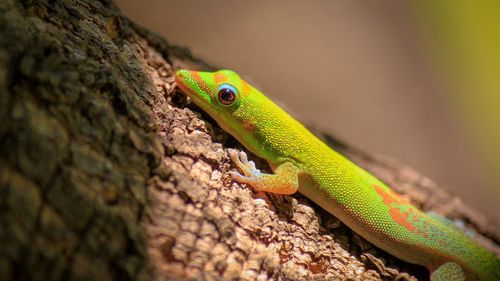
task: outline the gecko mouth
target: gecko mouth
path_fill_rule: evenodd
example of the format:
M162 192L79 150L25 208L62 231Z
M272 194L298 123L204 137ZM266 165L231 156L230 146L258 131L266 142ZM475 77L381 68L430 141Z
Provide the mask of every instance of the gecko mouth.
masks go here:
M186 83L184 80L188 78L187 74L186 74L181 70L182 71L178 71L175 75L175 81L177 85L181 90L184 93L190 98L199 106L203 108L205 108L210 102L210 97L205 97L205 95L194 92Z
M175 81L177 85L184 93L188 93L189 92L189 88L184 82L185 74L180 71L177 71L175 75Z

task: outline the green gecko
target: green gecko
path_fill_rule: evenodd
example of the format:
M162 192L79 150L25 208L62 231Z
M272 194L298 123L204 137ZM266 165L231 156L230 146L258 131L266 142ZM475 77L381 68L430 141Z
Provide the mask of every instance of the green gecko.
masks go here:
M434 216L422 212L399 196L381 181L332 149L314 135L299 122L288 114L259 91L240 78L235 72L228 70L213 72L203 72L180 70L175 75L177 85L203 110L209 114L227 132L232 135L250 151L268 162L274 174L261 173L252 161L248 161L246 153L229 150L230 158L243 173L229 172L235 181L251 185L255 190L287 195L298 191L338 218L354 231L375 245L400 259L427 267L430 271L432 280L500 280L500 260L492 253L478 245L454 226Z

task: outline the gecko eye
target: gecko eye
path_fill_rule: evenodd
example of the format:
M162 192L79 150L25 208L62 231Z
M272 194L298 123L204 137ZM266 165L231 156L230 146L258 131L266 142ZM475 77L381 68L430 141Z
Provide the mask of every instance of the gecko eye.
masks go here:
M237 91L233 86L227 84L223 84L225 85L220 86L218 93L218 98L219 102L223 105L229 105L233 104L236 99L236 95Z

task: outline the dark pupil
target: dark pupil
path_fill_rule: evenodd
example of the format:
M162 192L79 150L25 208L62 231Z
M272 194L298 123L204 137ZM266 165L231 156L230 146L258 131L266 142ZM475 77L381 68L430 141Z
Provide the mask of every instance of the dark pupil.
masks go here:
M229 89L221 89L218 94L219 99L222 104L227 105L231 104L235 99L235 95L233 91Z

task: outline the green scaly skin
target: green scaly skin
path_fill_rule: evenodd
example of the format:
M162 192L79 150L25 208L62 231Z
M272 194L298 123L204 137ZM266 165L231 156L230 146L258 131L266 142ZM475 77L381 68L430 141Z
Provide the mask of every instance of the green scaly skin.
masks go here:
M338 218L357 233L372 243L391 254L405 261L425 266L430 270L432 280L500 280L500 259L477 244L455 227L435 217L422 212L392 191L388 186L329 147L311 133L300 123L275 104L263 94L240 78L234 71L226 70L211 73L184 70L179 70L176 74L176 81L179 87L200 107L215 119L222 128L232 135L254 154L266 160L275 174L261 174L243 152L229 151L230 157L243 173L231 172L233 180L251 185L255 190L283 194L292 194L298 191Z

